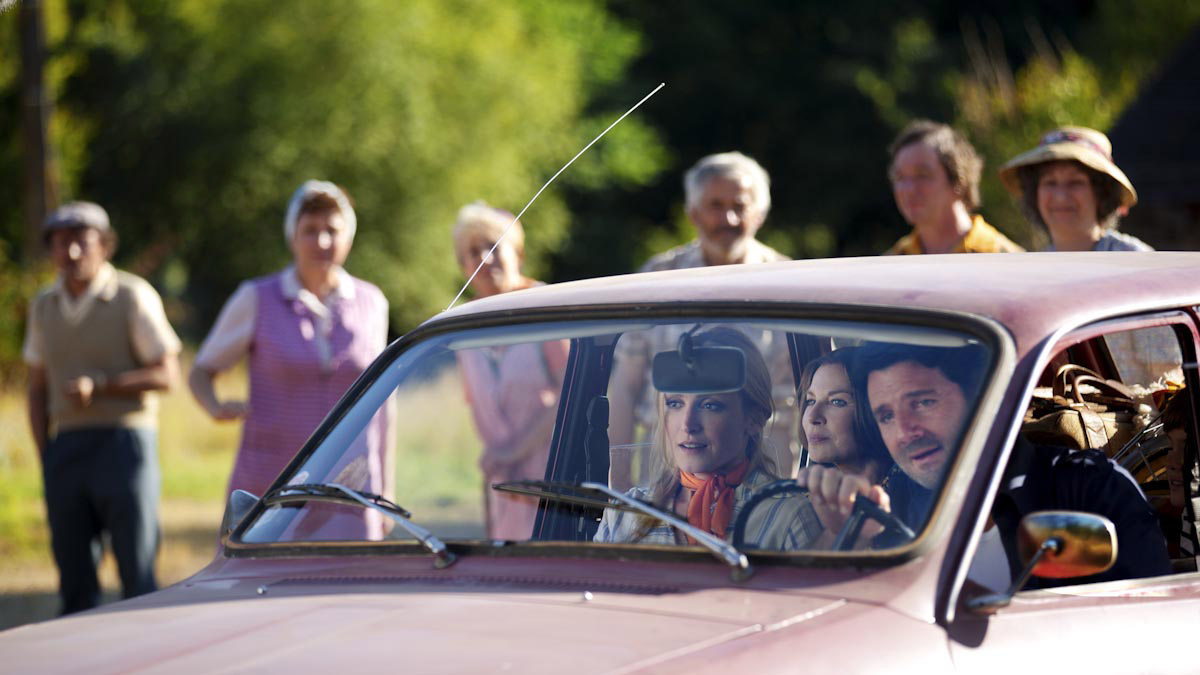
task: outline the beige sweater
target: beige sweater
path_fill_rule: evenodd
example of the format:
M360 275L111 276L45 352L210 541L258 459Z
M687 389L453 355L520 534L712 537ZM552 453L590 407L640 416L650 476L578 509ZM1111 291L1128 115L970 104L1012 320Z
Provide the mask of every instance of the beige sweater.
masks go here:
M118 271L115 293L102 293L80 322L70 323L64 316L55 290L44 291L35 299L30 318L39 323L42 352L48 382L59 383L85 375L110 379L119 373L142 367L136 357L131 335L131 313L135 311L134 284L145 283L137 277ZM98 393L87 408L78 407L68 400L61 386L50 386L47 394L51 436L59 431L96 426L136 428L156 428L157 399L153 394L115 395Z

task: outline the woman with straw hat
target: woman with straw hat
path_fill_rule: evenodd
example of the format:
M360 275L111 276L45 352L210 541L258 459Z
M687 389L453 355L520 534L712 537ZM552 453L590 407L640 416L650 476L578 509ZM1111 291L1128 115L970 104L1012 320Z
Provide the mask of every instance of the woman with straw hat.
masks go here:
M1037 147L1014 158L1001 167L999 174L1006 188L1018 198L1026 217L1049 232L1051 243L1047 250L1058 251L1149 251L1153 248L1135 237L1116 231L1117 221L1138 199L1129 178L1113 163L1110 140L1102 133L1086 127L1060 127L1045 134Z

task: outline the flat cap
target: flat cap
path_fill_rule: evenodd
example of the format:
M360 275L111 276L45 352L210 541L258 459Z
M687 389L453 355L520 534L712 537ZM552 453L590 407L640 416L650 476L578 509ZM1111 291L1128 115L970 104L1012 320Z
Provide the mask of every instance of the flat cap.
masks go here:
M101 206L93 202L77 201L65 204L54 210L45 220L42 228L43 236L48 236L53 230L81 227L90 227L102 231L107 231L111 229L108 213Z

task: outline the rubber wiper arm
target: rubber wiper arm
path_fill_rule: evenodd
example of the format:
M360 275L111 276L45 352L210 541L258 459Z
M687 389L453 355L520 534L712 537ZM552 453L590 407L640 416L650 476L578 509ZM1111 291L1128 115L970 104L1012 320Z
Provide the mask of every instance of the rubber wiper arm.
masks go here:
M263 499L263 503L268 505L295 502L322 500L351 504L356 504L378 511L386 516L415 538L435 556L435 568L445 568L455 563L456 557L438 537L408 519L412 515L409 511L380 495L367 492L360 492L338 483L304 483L306 484L285 485L267 494Z

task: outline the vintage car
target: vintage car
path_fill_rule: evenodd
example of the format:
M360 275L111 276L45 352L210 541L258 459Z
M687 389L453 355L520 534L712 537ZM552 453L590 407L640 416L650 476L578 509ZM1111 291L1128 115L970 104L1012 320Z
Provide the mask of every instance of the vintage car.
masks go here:
M1020 672L1194 672L1190 646L1200 612L1200 580L1193 551L1179 542L1194 524L1175 497L1194 498L1196 360L1200 334L1200 253L1066 253L833 259L631 275L552 285L470 302L438 315L390 346L335 407L265 495L231 494L219 550L206 568L181 583L149 595L0 634L4 671L160 672L377 670L411 672ZM937 352L947 360L963 356L973 385L961 389L964 425L936 450L946 456L925 511L912 518L860 496L844 525L812 528L813 500L790 479L810 458L796 431L810 397L796 388L804 363L831 350L870 345ZM1140 552L1104 514L1056 511L1022 514L1020 562L998 586L977 582L970 573L1014 448L1036 434L1036 443L1099 449L1139 483L1158 521L1135 534L1166 549L1168 569L1156 576L1098 581L1116 557ZM680 462L718 442L676 442L673 413L728 413L765 367L775 411L769 420L733 427L736 446L763 458L756 479L736 488L736 506L723 538L694 527L672 496ZM395 484L376 487L363 436L372 417L394 414ZM1175 449L1159 416L1170 393L1191 440ZM717 328L745 336L744 343L704 341ZM890 422L868 406L868 425Z

